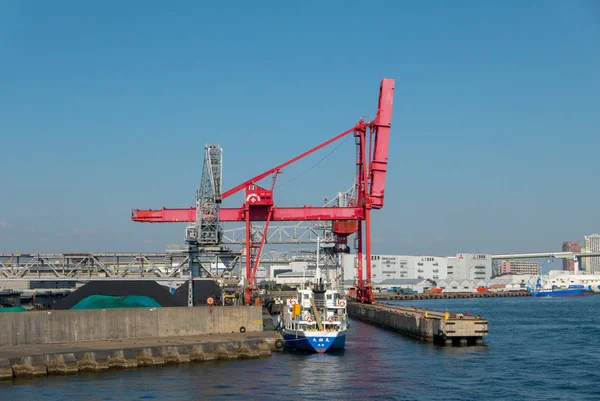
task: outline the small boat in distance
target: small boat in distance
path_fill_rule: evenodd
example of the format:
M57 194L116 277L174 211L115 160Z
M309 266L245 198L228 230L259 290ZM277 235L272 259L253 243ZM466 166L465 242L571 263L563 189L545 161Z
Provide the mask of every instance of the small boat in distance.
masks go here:
M584 285L569 285L568 288L554 286L550 284L545 284L543 281L543 268L545 264L551 262L555 258L551 257L538 269L538 277L535 286L531 291L531 296L536 297L554 297L577 296L585 295L586 291ZM575 269L578 269L577 263L575 263Z
M535 289L531 291L531 296L538 297L555 297L576 296L580 296L585 295L585 287L582 285L571 285L567 288L559 288L554 286L546 285L542 286L539 277Z

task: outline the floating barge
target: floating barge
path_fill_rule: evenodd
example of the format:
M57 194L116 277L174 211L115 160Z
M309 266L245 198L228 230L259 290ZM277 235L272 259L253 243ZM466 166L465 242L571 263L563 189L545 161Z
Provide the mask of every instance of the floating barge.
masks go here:
M478 316L473 316L466 314L456 314L447 312L433 311L411 307L381 304L363 304L351 301L348 305L348 313L352 318L393 330L405 335L421 340L448 346L484 346L483 339L488 333L488 321Z

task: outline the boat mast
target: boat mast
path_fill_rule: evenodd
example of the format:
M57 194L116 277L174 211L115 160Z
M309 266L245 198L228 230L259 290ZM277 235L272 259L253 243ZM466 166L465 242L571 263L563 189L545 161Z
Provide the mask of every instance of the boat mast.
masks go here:
M317 241L316 260L316 269L315 273L316 283L318 284L320 280L320 268L319 264L320 254L320 238L317 234Z
M305 278L306 268L307 268L305 264L303 267L303 276L301 288L303 291L305 288L305 284L306 276Z

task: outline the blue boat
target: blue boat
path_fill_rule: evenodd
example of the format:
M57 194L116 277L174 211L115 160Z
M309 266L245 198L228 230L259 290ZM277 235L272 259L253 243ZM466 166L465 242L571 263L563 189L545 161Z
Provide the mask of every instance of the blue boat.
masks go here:
M286 344L286 348L321 353L345 348L346 333L348 324L348 318L346 308L346 301L343 294L337 291L326 288L321 284L311 288L297 290L297 299L288 299L283 316L283 320L280 331Z
M287 347L291 349L304 350L320 353L324 353L329 351L343 349L345 346L346 332L331 334L333 333L305 332L290 332L282 334Z
M555 297L576 296L580 296L585 295L585 286L581 285L571 285L567 288L560 288L553 286L546 285L542 287L539 277L535 289L531 292L531 296L538 297Z

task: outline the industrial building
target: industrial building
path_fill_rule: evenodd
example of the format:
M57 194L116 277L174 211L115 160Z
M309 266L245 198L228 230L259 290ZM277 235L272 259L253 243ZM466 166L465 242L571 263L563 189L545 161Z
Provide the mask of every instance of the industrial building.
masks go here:
M314 279L315 275L315 271L314 269L310 271L298 272L288 272L282 273L276 276L273 280L277 285L283 285L291 287L302 287L303 283L305 285Z
M257 274L256 279L257 283L269 282L278 285L284 285L292 287L299 287L311 280L316 276L316 265L314 262L302 261L292 261L285 265L279 264L275 264L268 266L260 266L257 270ZM331 280L335 279L336 275L332 266L324 265L320 265L320 273L321 277Z
M492 276L492 259L490 254L472 254L462 253L454 257L447 257L447 278L455 280L489 280Z
M492 276L492 260L490 254L459 254L455 257L423 256L389 255L378 255L372 255L372 283L378 284L391 279L410 279L431 280L435 282L442 280L489 280ZM349 254L343 256L342 262L344 273L344 281L353 280L355 272L354 265L355 255Z
M447 258L435 256L417 256L395 255L378 255L371 255L372 283L379 284L386 280L395 279L441 280L447 278ZM355 279L355 255L351 254L347 254L342 256L342 265L344 273L344 281Z
M490 254L459 254L454 257L373 254L371 258L372 283L376 287L386 288L397 282L410 280L415 283L415 287L429 287L440 281L445 280L450 283L454 280L461 282L465 280L478 281L492 279L492 260ZM274 265L264 268L260 268L257 273L257 282L267 281L292 286L298 286L305 282L307 277L314 277L316 264L304 261L295 261L285 265ZM340 261L344 284L351 285L356 280L355 254L343 254ZM321 275L333 279L337 273L327 270L326 266L322 266ZM512 262L528 264L532 262Z
M503 275L509 274L526 275L534 275L538 274L538 263L534 261L514 260L505 260L500 263L500 274Z
M435 287L435 283L430 280L426 279L385 279L374 288L380 291L396 288L406 288L418 293L423 293L426 289Z
M585 244L585 252L588 253L600 252L600 234L592 234L588 236L584 236ZM588 258L583 258L585 269L587 273L594 274L600 274L600 257L590 257Z

